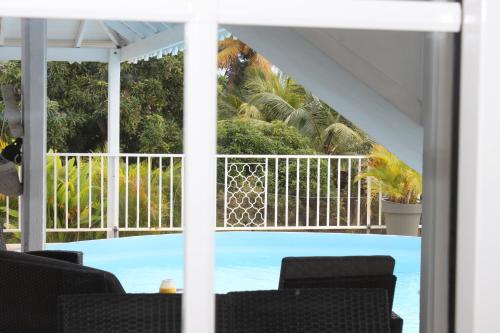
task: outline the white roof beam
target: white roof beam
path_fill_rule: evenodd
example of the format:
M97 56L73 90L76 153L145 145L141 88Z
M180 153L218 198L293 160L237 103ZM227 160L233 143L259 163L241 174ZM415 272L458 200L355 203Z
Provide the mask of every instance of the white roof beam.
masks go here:
M117 47L121 45L120 41L120 37L112 30L102 21L99 22L102 28L106 33L115 46Z
M75 45L73 45L77 48L80 48L82 43L85 31L85 29L87 24L87 20L81 20L79 26L75 39Z
M0 16L13 17L38 18L43 17L49 19L74 19L109 20L149 21L168 22L185 22L190 18L191 10L191 5L190 1L182 0L141 0L139 4L137 1L109 0L105 1L101 0L70 1L66 0L52 0L48 1L30 0L18 0L14 1L0 1Z
M168 46L175 43L182 41L184 38L184 30L182 25L176 25L164 31L145 39L139 41L124 47L121 50L121 61L127 61L143 55Z
M356 29L422 31L439 31L456 32L460 30L462 17L460 4L455 2L373 0L337 0L333 1L315 0L255 0L251 2L245 2L229 0L220 0L218 10L218 22L222 24L272 26L311 27ZM121 20L179 23L189 21L193 15L192 10L192 1L182 0L142 0L139 6L136 1L111 1L93 0L79 1L55 0L48 1L30 0L18 0L14 1L0 1L0 16L15 17L38 17L68 19ZM266 7L266 12L260 9Z
M56 48L52 47L47 49L47 61L56 61L79 62L101 62L105 63L108 62L109 49L101 48L98 49L94 48ZM12 47L6 46L1 48L0 57L0 61L21 60L21 47Z
M137 41L135 40L139 40L144 36L142 36L133 30L128 26L120 21L109 21L105 22L106 25L107 26L112 29L119 34L124 38L130 43Z
M152 29L147 25L146 25L141 22L121 22L125 25L131 30L142 38L146 38L151 36L152 35L156 32L156 29Z
M161 31L155 24L148 22L143 22L143 23L156 33L160 32Z
M114 49L116 47L115 44L109 41L99 40L82 40L80 47L83 48L105 48L110 49L110 48ZM75 48L75 40L49 40L47 43L49 48L53 47L56 48ZM22 41L19 39L6 39L3 46L14 47L20 47Z
M337 0L333 1L315 0L304 1L300 0L254 0L247 2L228 0L219 0L219 24L270 26L332 28L382 30L417 31L439 31L456 32L460 30L462 18L460 4L455 2L400 1L388 0ZM265 12L261 8L266 8Z

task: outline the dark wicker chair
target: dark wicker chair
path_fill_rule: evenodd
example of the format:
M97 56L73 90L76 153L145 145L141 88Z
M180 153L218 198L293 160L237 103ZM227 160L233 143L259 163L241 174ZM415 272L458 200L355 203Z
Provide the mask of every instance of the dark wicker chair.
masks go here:
M83 261L83 253L78 251L71 251L49 250L42 251L28 251L24 253L37 256L49 258L56 259L73 263L82 265ZM3 229L3 224L0 219L0 251L7 251L7 248L4 236Z
M122 286L112 274L80 265L59 260L11 251L0 251L0 333L52 333L57 332L57 296L68 294L101 293L124 293Z
M398 333L402 332L403 326L403 319L396 314L392 310L396 281L396 277L394 273L395 259L389 256L350 256L348 257L293 257L283 258L282 263L279 284L279 289L310 288L378 288L386 290L388 296L389 308L391 315L390 325L392 333Z
M216 333L277 333L294 332L323 333L327 332L338 333L389 333L389 308L386 291L379 289L298 289L294 290L284 290L236 292L216 296ZM181 295L136 294L118 295L90 295L67 295L59 297L59 333L102 333L106 332L135 333L181 333Z

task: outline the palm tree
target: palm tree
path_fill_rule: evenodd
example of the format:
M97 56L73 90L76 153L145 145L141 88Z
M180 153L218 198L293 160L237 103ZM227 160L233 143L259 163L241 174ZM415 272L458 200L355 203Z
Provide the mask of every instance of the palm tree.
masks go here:
M282 73L264 73L258 70L252 70L247 73L243 94L245 103L258 109L266 121L280 120L296 128L313 142L317 150L329 154L335 154L364 153L368 152L371 146L371 140L363 133L331 108L294 81L293 79Z
M219 89L218 104L218 116L219 120L223 120L235 118L242 118L249 119L264 120L264 116L258 107L249 102L246 96L237 88L234 88L229 91L226 91L222 89Z
M231 87L241 81L247 68L257 68L266 73L270 73L272 66L269 61L259 54L246 44L239 40L229 37L219 42L218 63L219 69L225 71L228 78L228 85Z

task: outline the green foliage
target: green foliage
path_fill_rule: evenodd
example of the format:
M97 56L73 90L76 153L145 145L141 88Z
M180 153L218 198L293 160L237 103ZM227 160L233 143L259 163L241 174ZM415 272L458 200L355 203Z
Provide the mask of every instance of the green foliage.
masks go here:
M315 152L310 147L310 143L308 139L303 137L295 128L288 126L282 122L275 121L271 123L249 119L235 119L233 120L224 120L218 122L218 153L223 154L312 154Z
M183 146L178 143L182 126L183 78L183 54L175 56L166 56L160 59L152 59L134 64L122 64L121 97L121 148L123 152L180 152ZM107 135L107 64L95 63L83 63L49 62L48 67L48 117L47 122L48 148L56 151L71 152L86 152L100 150L106 145ZM12 61L0 64L0 82L21 86L20 62ZM4 110L1 102L0 111L0 137L5 141L9 140L5 120L1 114ZM154 126L152 119L160 120L158 126ZM163 135L158 135L159 130L168 131ZM155 142L146 142L148 138L154 138ZM144 129L153 131L144 135Z
M47 159L47 228L65 228L66 224L71 228L105 228L107 224L107 164L105 159L93 158L90 163L88 158L69 158L66 163L65 158L51 157ZM171 213L174 228L180 226L182 184L181 179L181 164L176 159L171 166L169 160L163 161L161 176L162 183L161 204L159 200L159 193L160 169L153 163L149 164L147 160L141 160L139 164L130 158L127 176L125 160L120 161L119 174L120 203L119 222L121 227L129 226L135 228L138 218L139 222L138 227L147 227L149 208L151 225L158 225L160 210L163 223L169 223ZM64 233L48 233L47 238L48 242L62 242L105 237L105 232L101 231L93 234L86 232ZM150 168L149 178L151 182L149 192L151 200L148 205L148 168ZM17 221L17 211L11 208L11 217ZM173 198L170 197L170 183L173 183ZM171 198L173 203L173 211L169 210ZM126 197L128 197L128 205L126 213ZM66 211L66 190L67 192L67 214ZM68 171L68 179L66 180L66 167ZM137 199L140 203L137 211ZM54 167L56 176L54 183ZM92 178L88 179L91 171ZM54 195L54 184L56 190ZM89 207L89 196L91 204Z
M164 137L166 133L166 128L164 119L160 115L156 114L147 115L142 123L141 130L139 136L139 146L141 152L158 153L164 152L169 150L168 144L164 143Z
M122 64L122 73L121 88L125 96L134 96L139 100L142 113L159 113L166 119L175 121L182 128L183 114L182 116L183 104L183 52L176 55L168 55L159 59L153 58L146 61L140 61L136 64L126 63Z
M10 61L6 62L0 62L0 84L9 84L14 85L18 88L20 88L21 78L21 72L20 61Z
M52 144L49 148L59 151L86 152L104 147L107 135L107 78L106 65L98 63L79 63L49 62L48 67L48 82L47 86L49 99L58 102L58 113L49 113L48 126L48 133L56 134L64 131L68 133L65 139L66 145L59 146L63 140L53 140L49 138L48 142ZM56 120L51 120L50 117L65 118L63 122Z
M380 189L385 197L390 201L398 203L413 204L419 202L422 192L422 175L410 167L394 155L379 145L375 145L370 155L368 166L368 171L358 175L357 180L370 177L374 180L373 189L377 191Z
M158 114L153 114L145 117L142 124L138 137L139 137L139 152L146 153L163 153L167 152L174 153L182 153L182 132L177 123L173 121L165 121L163 117Z
M365 134L331 108L283 73L264 72L257 69L252 69L247 71L245 79L240 87L228 87L220 90L218 105L219 105L219 119L242 118L264 120L269 122L280 121L290 126L297 128L299 132L310 140L311 147L317 151L327 154L365 154L370 150L372 142Z

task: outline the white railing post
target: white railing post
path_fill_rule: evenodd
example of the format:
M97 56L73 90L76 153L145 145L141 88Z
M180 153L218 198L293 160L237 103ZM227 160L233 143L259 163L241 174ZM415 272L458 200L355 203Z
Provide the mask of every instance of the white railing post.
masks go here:
M265 161L265 175L264 194L264 226L266 226L268 225L267 220L268 212L268 173L269 167L268 169L269 164L269 160L266 156Z
M228 159L226 156L224 159L224 227L227 227L227 211L228 207L227 203L228 195Z
M371 179L369 176L367 179L367 232L368 234L371 233L371 212L372 214L371 207Z
M108 70L108 151L110 155L108 156L107 189L107 238L119 237L119 159L118 155L120 151L120 55L118 50L111 50L109 55Z

